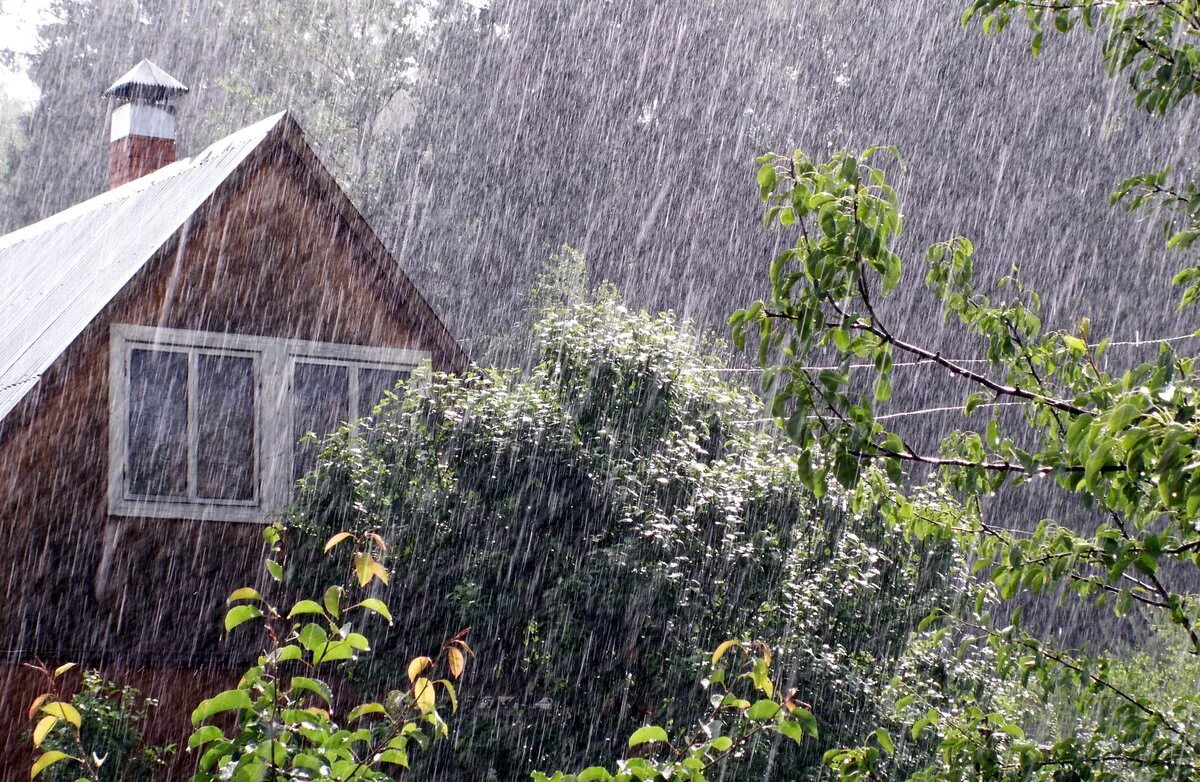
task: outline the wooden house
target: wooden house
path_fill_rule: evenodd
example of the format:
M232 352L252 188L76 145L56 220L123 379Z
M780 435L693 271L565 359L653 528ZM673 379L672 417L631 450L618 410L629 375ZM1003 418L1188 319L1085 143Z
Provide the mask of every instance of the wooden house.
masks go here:
M0 238L0 568L5 606L0 613L0 745L7 764L0 777L28 778L27 703L38 682L21 663L35 659L92 664L162 700L162 713L184 716L197 699L230 676L232 663L220 639L221 597L257 573L261 527L287 504L294 479L314 462L313 447L297 443L305 431L323 432L370 409L381 394L423 361L448 371L466 366L464 353L311 149L295 119L283 112L230 135L189 158L175 161L174 102L187 88L145 60L104 93L119 103L113 112L108 192ZM166 727L185 735L185 721Z

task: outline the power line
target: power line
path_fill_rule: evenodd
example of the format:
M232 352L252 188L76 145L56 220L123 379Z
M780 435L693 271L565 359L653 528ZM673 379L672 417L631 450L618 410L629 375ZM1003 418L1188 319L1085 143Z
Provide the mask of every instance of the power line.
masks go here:
M946 406L899 412L881 415L875 417L876 421L914 416L923 414L958 411L964 411L964 405L953 405L951 406ZM994 407L1023 406L1024 402L991 402L989 403L982 403L976 406L977 408Z
M1166 338L1109 342L1106 347L1130 347L1156 345L1200 338L1200 332ZM764 372L763 368L732 368L704 367L683 370L684 373L703 372L748 373ZM913 361L892 363L893 368L924 366L938 364L932 359L922 359ZM946 358L945 361L959 365L968 364L986 364L993 363L988 359ZM836 371L843 368L835 365L823 366L801 366L800 368L807 371ZM856 363L847 365L847 369L871 369L876 367L873 363ZM1088 347L1096 347L1100 343L1093 343Z
M876 416L874 420L878 421L929 414L947 412L960 412L964 410L964 405L957 405L943 406L890 413ZM976 405L976 409L981 408L1021 406L1027 403L1023 402L989 402ZM760 419L752 419L740 422L742 424L756 424L774 422L776 418L762 418ZM821 420L821 416L811 415L806 418L811 421Z

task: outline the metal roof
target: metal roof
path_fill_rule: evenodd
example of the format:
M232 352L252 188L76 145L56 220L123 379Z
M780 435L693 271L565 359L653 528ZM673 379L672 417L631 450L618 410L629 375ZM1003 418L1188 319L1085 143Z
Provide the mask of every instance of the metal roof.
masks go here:
M199 153L0 238L0 419L7 415L34 386L39 378L136 274L287 116L285 111L236 132Z
M143 59L102 93L103 97L110 97L126 99L140 98L150 100L163 100L189 92L188 88L172 76L147 59Z

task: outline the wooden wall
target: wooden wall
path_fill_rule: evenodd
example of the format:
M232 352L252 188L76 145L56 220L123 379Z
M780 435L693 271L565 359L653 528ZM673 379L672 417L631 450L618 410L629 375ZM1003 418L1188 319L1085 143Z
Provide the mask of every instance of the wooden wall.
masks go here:
M431 350L422 340L430 324L407 322L400 307L380 303L401 293L382 284L379 262L352 231L290 148L283 144L218 201L210 202L119 296L59 360L0 430L0 582L6 601L0 624L0 779L26 778L32 753L22 736L30 728L24 710L37 684L35 674L17 665L30 657L105 666L116 679L136 684L158 699L173 740L186 740L186 716L200 696L232 681L245 652L222 639L223 597L236 587L254 583L261 569L261 530L257 524L108 517L107 497L109 325L121 323ZM446 361L434 349L435 365ZM177 778L186 778L187 758Z

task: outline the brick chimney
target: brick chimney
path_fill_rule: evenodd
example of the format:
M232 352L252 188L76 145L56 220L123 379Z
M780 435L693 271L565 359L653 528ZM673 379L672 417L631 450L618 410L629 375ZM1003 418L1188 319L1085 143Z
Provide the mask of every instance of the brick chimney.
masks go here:
M108 165L109 189L115 188L176 161L176 131L174 99L188 92L188 88L148 60L144 59L103 92L103 96L118 101L112 112Z

